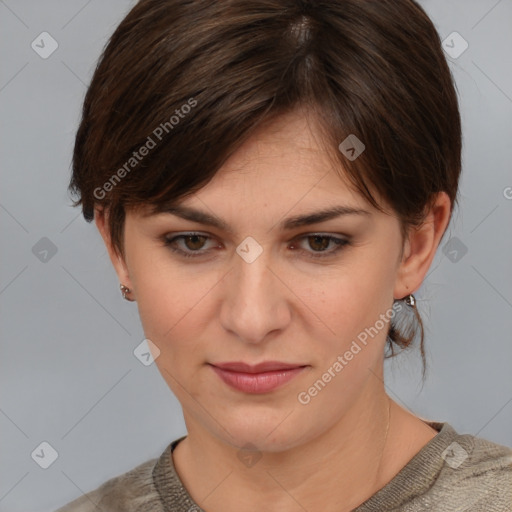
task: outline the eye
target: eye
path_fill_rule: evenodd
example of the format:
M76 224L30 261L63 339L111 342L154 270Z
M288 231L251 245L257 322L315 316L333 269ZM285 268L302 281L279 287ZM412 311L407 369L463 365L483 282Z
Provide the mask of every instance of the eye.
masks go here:
M209 251L200 250L204 245L205 240L211 239L209 236L198 233L187 233L185 234L179 235L170 239L165 236L163 240L165 245L171 250L185 257L197 257L208 252ZM185 251L181 248L176 247L178 241L182 241L185 245Z
M170 238L164 236L162 240L165 246L174 252L186 258L200 257L211 252L211 249L204 249L205 245L208 240L213 240L210 236L199 233L192 232L183 234ZM345 246L350 244L349 240L319 233L315 233L300 237L296 240L307 242L312 251L307 249L298 249L303 253L307 253L307 257L317 259L331 257L339 251ZM294 251L298 244L292 241L290 248ZM332 249L328 250L329 246Z
M311 258L322 258L331 257L345 246L349 244L348 240L332 236L333 235L315 234L309 234L309 235L299 238L299 240L305 240L313 250L312 252L307 250L306 251ZM331 250L326 250L332 242L333 245ZM305 252L302 248L301 251Z

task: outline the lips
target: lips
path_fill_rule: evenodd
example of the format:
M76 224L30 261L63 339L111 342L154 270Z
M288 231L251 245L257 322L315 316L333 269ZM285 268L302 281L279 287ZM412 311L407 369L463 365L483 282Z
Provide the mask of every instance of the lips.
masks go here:
M216 363L212 365L223 370L235 372L254 374L282 370L287 370L304 367L305 365L281 362L279 361L266 361L255 365L251 365L243 362L232 362Z
M250 394L259 394L271 392L280 388L306 370L306 365L300 365L274 361L267 361L256 365L251 365L241 362L234 362L211 364L209 365L212 369L225 384L239 392Z

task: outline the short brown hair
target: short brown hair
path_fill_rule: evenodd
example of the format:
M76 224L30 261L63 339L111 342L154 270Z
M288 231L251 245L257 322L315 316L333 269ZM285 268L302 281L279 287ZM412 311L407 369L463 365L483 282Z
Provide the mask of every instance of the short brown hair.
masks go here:
M164 0L141 0L133 7L114 32L103 51L84 100L82 118L76 135L70 191L78 197L73 206L82 205L85 219L92 222L95 205L109 209L109 227L114 247L122 256L125 210L149 205L156 214L164 205L198 191L211 180L225 161L248 139L257 127L295 108L307 106L316 112L326 146L331 149L340 170L374 207L381 209L371 191L377 191L397 214L404 235L408 227L421 223L437 192L445 191L456 205L461 164L461 124L455 85L435 27L423 9L414 0ZM405 349L415 336L416 328L406 334L393 321L387 337L392 356L394 343ZM365 151L354 161L337 148L351 134L365 143ZM424 334L421 319L417 314L425 376Z

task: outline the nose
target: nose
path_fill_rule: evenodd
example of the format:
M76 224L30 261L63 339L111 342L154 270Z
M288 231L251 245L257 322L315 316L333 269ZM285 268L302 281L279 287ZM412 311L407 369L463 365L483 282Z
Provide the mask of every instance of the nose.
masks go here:
M223 301L221 309L220 318L223 327L246 343L257 344L267 339L270 334L284 329L290 321L291 316L290 307L290 299L293 294L288 287L276 264L271 261L270 250L265 250L252 261L236 254L234 258L234 268L223 278L224 288Z

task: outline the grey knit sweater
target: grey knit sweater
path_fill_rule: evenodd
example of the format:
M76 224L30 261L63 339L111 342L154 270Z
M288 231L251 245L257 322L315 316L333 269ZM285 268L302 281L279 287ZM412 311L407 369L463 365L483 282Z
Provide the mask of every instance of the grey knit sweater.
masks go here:
M410 460L392 480L352 512L512 512L512 449L469 434L459 434L447 423L428 421L429 425L439 432ZM204 512L190 496L177 475L172 459L172 451L184 436L171 442L159 458L152 459L119 476L112 478L93 491L81 496L55 512ZM257 505L254 512L259 512Z

